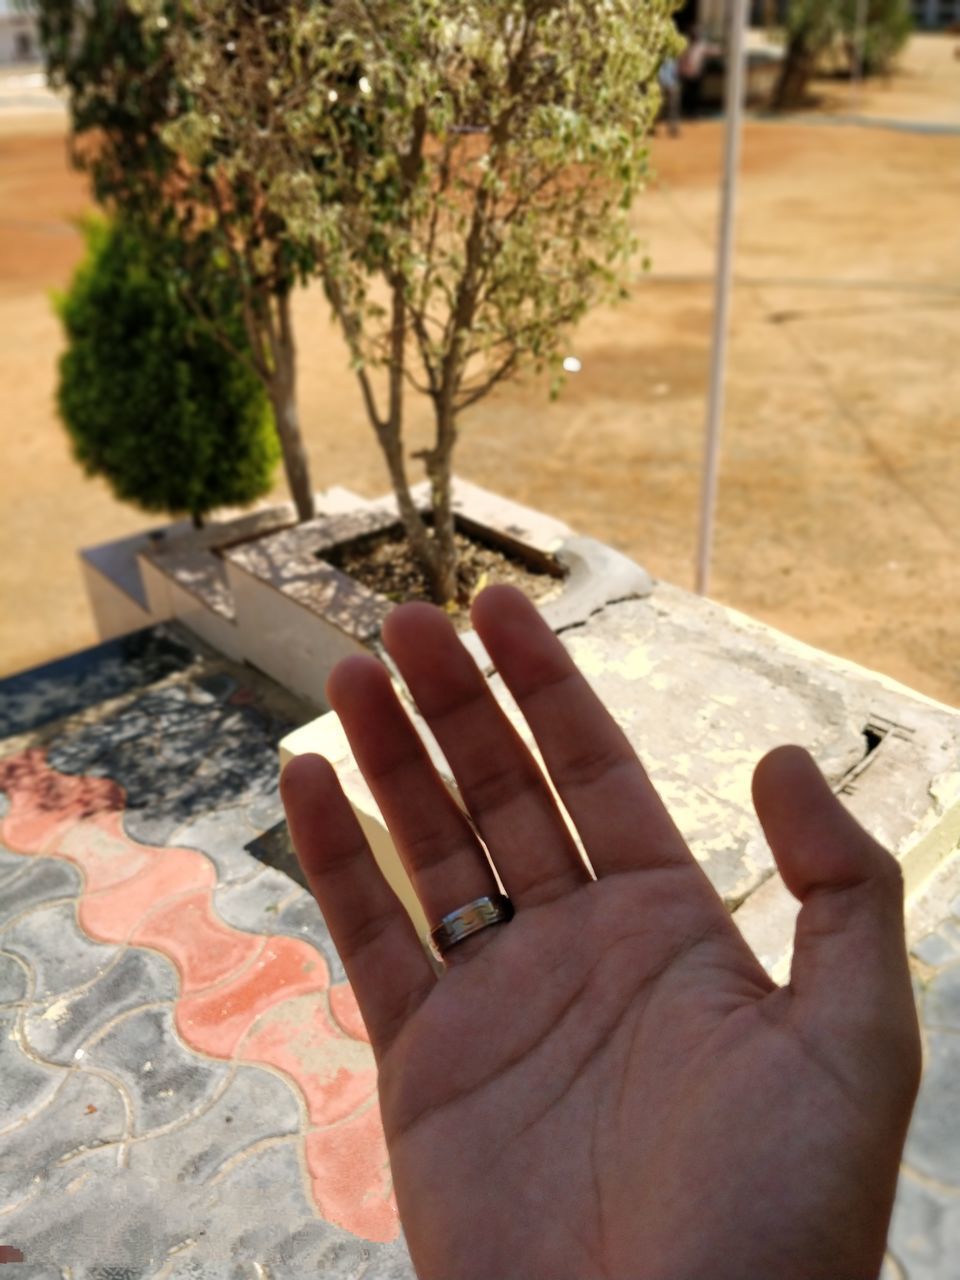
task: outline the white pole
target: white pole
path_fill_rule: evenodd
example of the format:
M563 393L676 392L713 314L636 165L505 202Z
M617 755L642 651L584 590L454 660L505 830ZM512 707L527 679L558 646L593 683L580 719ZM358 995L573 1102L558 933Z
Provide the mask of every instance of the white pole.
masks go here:
M725 105L726 127L716 279L711 371L708 398L696 581L697 593L706 594L708 589L716 500L720 431L723 417L727 336L732 282L733 243L745 83L745 41L748 0L732 0L725 71Z

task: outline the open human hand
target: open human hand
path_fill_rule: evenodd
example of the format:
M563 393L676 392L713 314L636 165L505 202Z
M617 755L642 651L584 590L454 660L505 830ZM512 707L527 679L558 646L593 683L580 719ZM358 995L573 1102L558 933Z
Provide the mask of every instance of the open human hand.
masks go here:
M790 983L778 988L752 954L674 825L623 735L534 608L516 591L498 586L479 595L473 623L525 717L595 873L591 876L539 769L441 612L427 605L402 605L385 624L384 641L455 774L469 820L451 798L393 692L387 671L372 658L348 658L332 675L328 691L430 921L497 890L484 844L517 914L451 947L438 978L404 910L383 880L329 763L314 755L288 765L281 785L295 847L353 985L378 1061L380 1102L401 1220L420 1280L868 1280L880 1270L904 1138L919 1080L920 1048L903 934L902 884L897 863L845 812L804 750L780 747L760 762L753 783L756 809L787 887L801 902Z

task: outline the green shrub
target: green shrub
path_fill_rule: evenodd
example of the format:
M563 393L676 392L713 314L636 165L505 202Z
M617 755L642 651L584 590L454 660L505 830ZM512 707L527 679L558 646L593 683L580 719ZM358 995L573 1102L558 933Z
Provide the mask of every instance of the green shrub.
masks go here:
M58 406L78 459L88 473L105 476L116 496L150 511L190 514L199 525L204 514L221 505L249 503L267 491L280 451L270 408L261 381L240 356L248 349L245 330L229 277L211 261L202 278L191 280L192 294L202 300L205 314L224 317L220 329L238 354L232 354L182 299L165 264L164 245L131 226L92 218L84 224L88 252L66 293L55 300L69 343L60 363Z

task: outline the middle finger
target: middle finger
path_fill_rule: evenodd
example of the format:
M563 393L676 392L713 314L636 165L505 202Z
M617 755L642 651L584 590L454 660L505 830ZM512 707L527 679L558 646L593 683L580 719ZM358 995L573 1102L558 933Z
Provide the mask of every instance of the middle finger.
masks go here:
M563 817L535 760L499 707L484 678L443 613L430 605L410 604L393 611L385 625L382 638L452 769L462 797L515 906L531 906L556 898L592 879Z

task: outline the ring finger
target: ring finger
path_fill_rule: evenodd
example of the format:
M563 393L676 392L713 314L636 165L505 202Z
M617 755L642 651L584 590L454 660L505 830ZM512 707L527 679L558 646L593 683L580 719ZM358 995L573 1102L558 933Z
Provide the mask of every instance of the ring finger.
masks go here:
M422 742L396 696L385 668L373 658L355 657L338 664L326 687L331 706L338 712L358 764L371 789L429 922L435 926L446 914L484 896L493 896L500 892L484 850L470 824L439 777ZM458 960L474 952L473 938L455 949Z

